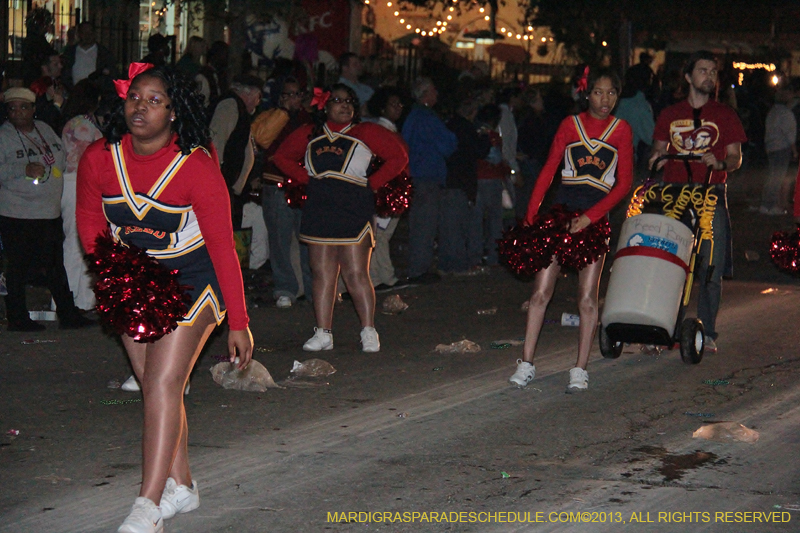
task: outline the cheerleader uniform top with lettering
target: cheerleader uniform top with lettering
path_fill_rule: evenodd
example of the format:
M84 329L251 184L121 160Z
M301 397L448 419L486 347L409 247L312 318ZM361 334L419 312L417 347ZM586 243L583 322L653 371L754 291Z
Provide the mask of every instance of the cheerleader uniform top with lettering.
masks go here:
M408 164L407 150L396 135L376 123L340 124L329 121L323 125L321 134L309 140L315 125L305 125L297 129L280 145L273 160L283 173L298 183L307 184L307 199L303 207L299 240L311 244L356 244L373 237L371 222L375 213L375 191L399 174ZM374 156L382 157L384 164L368 177L368 169Z
M88 147L79 164L78 172L76 213L78 230L85 251L90 254L94 250L96 237L109 229L116 240L144 249L168 269L178 269L180 283L191 287L189 310L179 325L191 325L202 310L210 305L219 324L227 313L231 330L244 330L248 323L241 272L234 244L228 192L215 151L197 147L187 156L182 155L174 137L168 145L151 155L135 155L129 133L119 143L106 145L106 139L100 139Z
M625 197L632 185L633 161L632 130L626 121L610 116L604 120L594 118L587 111L564 119L560 125L550 149L547 161L539 175L528 205L524 223L531 226L562 159L564 163L561 183L555 200L555 204L564 204L568 210L581 211L594 223L604 217L612 207Z

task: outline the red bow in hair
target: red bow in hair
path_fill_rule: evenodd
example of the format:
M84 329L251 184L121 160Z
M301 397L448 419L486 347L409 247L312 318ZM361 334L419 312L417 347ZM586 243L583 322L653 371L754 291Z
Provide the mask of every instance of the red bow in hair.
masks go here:
M583 92L587 91L588 87L588 77L590 70L589 66L586 66L584 70L583 75L579 79L577 83L577 88L578 92Z
M113 80L119 98L125 99L132 81L137 75L154 67L154 64L149 63L132 62L129 67L128 79Z
M323 109L331 94L330 91L324 91L320 88L316 87L313 90L313 97L311 101L312 106L316 105L319 110Z

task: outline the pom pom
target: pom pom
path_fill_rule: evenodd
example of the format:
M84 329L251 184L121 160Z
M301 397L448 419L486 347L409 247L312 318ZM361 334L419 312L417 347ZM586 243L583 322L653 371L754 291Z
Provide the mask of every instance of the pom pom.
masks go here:
M559 243L556 253L560 264L565 267L580 270L593 263L609 252L608 240L611 233L610 225L606 217L573 234L567 232Z
M376 214L380 217L398 217L409 208L412 188L412 182L407 172L404 171L396 177L378 189L375 194L376 204Z
M800 228L792 233L785 231L775 232L772 237L771 242L770 252L772 260L779 269L787 273L794 275L800 275Z
M170 271L139 248L126 246L113 239L109 233L97 237L95 251L87 256L89 268L97 277L94 290L97 301L96 309L102 321L110 326L116 333L128 335L138 342L154 342L175 329L188 310L187 303L190 299L186 291L191 288L179 284L177 270Z
M293 208L300 209L302 208L307 198L306 189L306 185L295 182L292 178L287 177L283 183L279 183L278 186L283 188L285 197L288 205Z
M550 265L554 255L562 266L579 270L596 261L610 250L606 241L610 238L610 226L607 219L603 219L574 234L568 232L569 221L581 214L576 212L568 212L562 205L556 205L547 213L537 218L531 226L517 226L505 232L502 239L498 240L498 252L505 263L518 275L530 276Z

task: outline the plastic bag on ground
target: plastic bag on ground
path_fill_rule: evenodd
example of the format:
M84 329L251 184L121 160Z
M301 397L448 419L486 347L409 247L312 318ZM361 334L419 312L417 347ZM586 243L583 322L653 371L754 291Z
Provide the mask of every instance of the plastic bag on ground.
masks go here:
M243 370L239 370L236 366L238 363L238 357L236 363L222 362L215 365L210 369L214 381L226 389L230 389L255 392L263 392L270 388L283 388L276 384L269 372L262 364L255 360L251 360L250 364Z
M750 429L739 423L733 422L721 422L703 425L693 433L693 438L699 438L722 442L729 442L736 441L748 443L753 443L757 441L760 435L757 431Z
M406 310L409 306L401 299L400 295L396 294L392 294L385 298L382 304L382 312L385 314L398 314Z
M336 369L329 363L321 359L310 359L301 363L301 362L295 360L291 373L296 377L310 377L314 378L319 377L326 377L336 372Z
M460 341L452 343L448 345L444 344L440 344L436 346L435 351L439 353L453 353L457 354L464 353L475 353L481 351L481 347L477 344L469 340L465 339Z

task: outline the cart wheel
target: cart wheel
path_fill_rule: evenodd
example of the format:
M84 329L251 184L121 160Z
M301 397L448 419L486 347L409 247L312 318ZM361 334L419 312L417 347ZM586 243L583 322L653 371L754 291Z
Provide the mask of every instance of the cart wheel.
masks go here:
M698 364L702 359L704 348L704 328L702 322L695 318L687 318L682 323L680 339L681 341L680 351L683 362L687 364Z
M616 359L621 355L623 348L623 342L612 342L607 334L604 326L600 323L599 334L599 345L601 353L605 358Z

